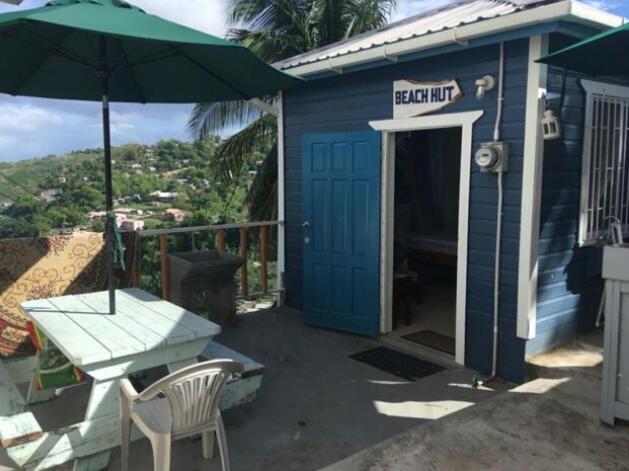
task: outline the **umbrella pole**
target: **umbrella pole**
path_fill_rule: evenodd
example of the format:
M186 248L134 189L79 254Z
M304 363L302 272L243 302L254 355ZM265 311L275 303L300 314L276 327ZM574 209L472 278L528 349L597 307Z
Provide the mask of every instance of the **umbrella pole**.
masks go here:
M109 75L107 69L107 59L106 42L104 38L101 38L101 52L103 60L103 68L101 80L102 92L102 114L104 146L105 182L106 198L106 214L105 256L107 261L109 301L110 314L115 314L116 310L115 281L114 250L114 227L115 221L113 211L112 170L111 155L110 115L109 106Z

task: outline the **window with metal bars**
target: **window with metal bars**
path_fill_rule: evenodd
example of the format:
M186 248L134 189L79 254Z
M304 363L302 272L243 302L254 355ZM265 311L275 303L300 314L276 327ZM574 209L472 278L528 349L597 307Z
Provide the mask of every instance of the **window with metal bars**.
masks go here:
M626 237L629 233L629 88L622 87L583 80L582 84L587 94L583 156L580 233L580 244L585 245L608 241L610 234L610 225L615 222L620 223Z

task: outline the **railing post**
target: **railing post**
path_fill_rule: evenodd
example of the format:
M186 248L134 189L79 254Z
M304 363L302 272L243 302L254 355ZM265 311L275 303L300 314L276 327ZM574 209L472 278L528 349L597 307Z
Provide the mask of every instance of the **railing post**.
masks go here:
M260 253L261 261L260 259L261 267L260 265L261 275L261 284L262 292L264 295L268 294L268 238L269 230L268 226L260 226Z
M245 262L241 269L241 293L244 297L248 295L248 283L247 260L247 254L248 250L247 243L247 227L240 227L240 254L245 260Z
M226 250L225 249L225 231L224 229L220 229L216 231L215 240L215 242L217 250L222 251Z
M170 294L169 291L170 274L169 270L168 247L168 237L165 233L159 236L160 240L160 252L161 264L162 286L162 298L168 302Z

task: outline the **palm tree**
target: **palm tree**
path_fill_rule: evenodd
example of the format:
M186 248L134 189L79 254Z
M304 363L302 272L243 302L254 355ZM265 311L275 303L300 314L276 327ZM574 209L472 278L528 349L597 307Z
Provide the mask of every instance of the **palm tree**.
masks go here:
M228 38L241 42L266 61L272 63L386 25L397 0L231 0L230 8ZM245 100L220 103L203 103L196 105L188 124L189 129L199 140L235 128L242 129L224 141L218 148L212 163L218 179L225 183L236 183L250 162L253 148L263 142L266 155L247 196L247 202L251 217L260 220L276 218L277 170L277 123L274 117L265 113ZM266 101L272 103L275 97L265 97Z

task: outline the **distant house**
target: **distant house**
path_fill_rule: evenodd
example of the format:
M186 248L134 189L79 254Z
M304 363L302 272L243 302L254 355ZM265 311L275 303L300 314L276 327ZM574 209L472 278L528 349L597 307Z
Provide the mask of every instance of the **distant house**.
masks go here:
M134 211L133 209L129 208L116 208L113 212L117 215L122 215L127 216L133 213Z
M87 216L90 221L97 221L102 220L106 217L106 212L104 211L91 211L93 212L89 212Z
M145 222L141 220L129 219L125 219L120 225L120 229L124 231L136 231L143 230L145 225Z
M150 196L159 201L166 202L171 201L177 198L178 197L178 193L174 192L168 192L156 191L150 194Z
M168 218L173 220L176 222L182 222L189 213L189 212L184 210L173 208L169 209L167 209L164 213Z
M43 200L49 203L54 201L59 193L59 191L55 189L48 189L40 192L39 197Z

